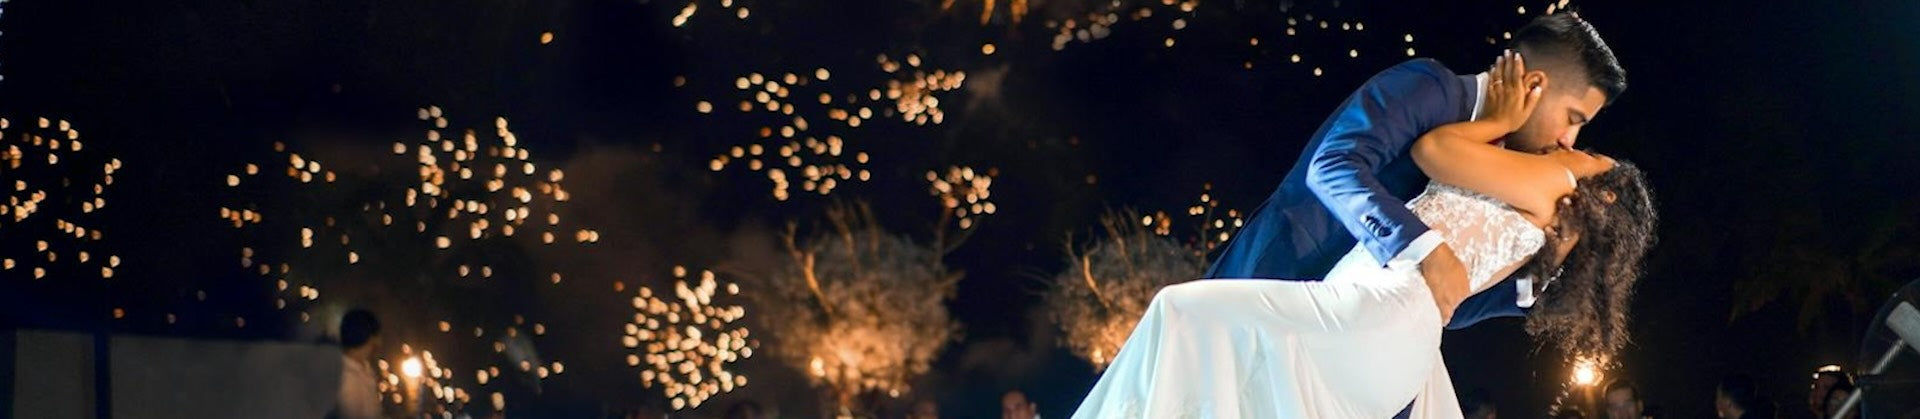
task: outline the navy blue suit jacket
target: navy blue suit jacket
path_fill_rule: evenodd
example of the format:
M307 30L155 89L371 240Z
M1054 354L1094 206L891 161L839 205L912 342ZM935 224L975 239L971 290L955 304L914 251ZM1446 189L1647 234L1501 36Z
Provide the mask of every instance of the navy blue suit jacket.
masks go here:
M1429 180L1406 154L1418 137L1439 125L1470 120L1478 88L1473 76L1459 76L1432 59L1413 59L1378 73L1348 97L1317 130L1284 180L1262 205L1253 211L1245 226L1216 259L1204 278L1256 278L1319 281L1356 243L1364 247L1383 266L1429 229L1404 204L1422 191ZM1448 329L1460 329L1488 318L1526 314L1517 304L1514 278L1507 278L1495 287L1470 297L1457 308Z

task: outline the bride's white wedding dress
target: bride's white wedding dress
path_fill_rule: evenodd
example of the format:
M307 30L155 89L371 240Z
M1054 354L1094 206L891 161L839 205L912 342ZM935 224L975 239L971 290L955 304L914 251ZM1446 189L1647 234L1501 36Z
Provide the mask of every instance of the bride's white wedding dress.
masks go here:
M1414 418L1456 418L1462 416L1439 349L1444 325L1427 286L1417 270L1382 267L1363 247L1355 246L1320 282L1265 280L1205 280L1169 286L1157 294L1143 318L1073 418L1390 418L1412 403ZM1544 244L1544 232L1511 207L1492 198L1455 186L1432 183L1407 206L1441 236L1465 265L1474 294L1486 290L1519 267Z

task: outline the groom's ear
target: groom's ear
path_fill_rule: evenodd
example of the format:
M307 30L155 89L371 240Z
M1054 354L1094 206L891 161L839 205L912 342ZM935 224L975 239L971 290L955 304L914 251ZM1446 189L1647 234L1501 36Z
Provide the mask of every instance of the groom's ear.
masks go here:
M1523 75L1522 80L1528 88L1541 88L1543 91L1548 89L1547 86L1549 79L1548 75L1544 71L1536 70L1532 70Z

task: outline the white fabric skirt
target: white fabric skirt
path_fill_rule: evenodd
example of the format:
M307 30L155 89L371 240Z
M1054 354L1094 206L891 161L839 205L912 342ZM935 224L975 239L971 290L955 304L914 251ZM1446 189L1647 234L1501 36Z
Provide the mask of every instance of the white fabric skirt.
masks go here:
M1343 263L1324 281L1240 280L1204 280L1169 286L1157 294L1146 313L1073 418L1391 418L1414 402L1412 418L1457 418L1462 416L1440 353L1442 325L1430 291L1418 274Z

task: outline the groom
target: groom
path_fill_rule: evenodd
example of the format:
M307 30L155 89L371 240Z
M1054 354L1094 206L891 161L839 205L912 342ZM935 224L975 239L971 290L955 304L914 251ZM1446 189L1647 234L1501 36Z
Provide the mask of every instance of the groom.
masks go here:
M1435 278L1465 277L1465 267L1447 244L1404 205L1429 182L1407 154L1416 138L1439 125L1478 118L1489 87L1486 73L1459 76L1432 59L1416 59L1397 65L1374 76L1343 102L1313 135L1302 154L1275 192L1255 211L1240 234L1232 239L1204 277L1320 280L1349 249L1360 243L1381 265L1395 269L1418 269L1427 279L1450 330L1464 328L1487 318L1524 315L1533 302L1532 287L1509 277L1490 290L1468 298L1470 290L1439 286ZM1523 126L1500 141L1507 149L1539 153L1574 147L1581 128L1625 89L1624 71L1598 33L1575 13L1565 12L1539 17L1515 33L1508 48L1522 56L1528 70L1523 80L1533 86L1548 86L1535 110Z

